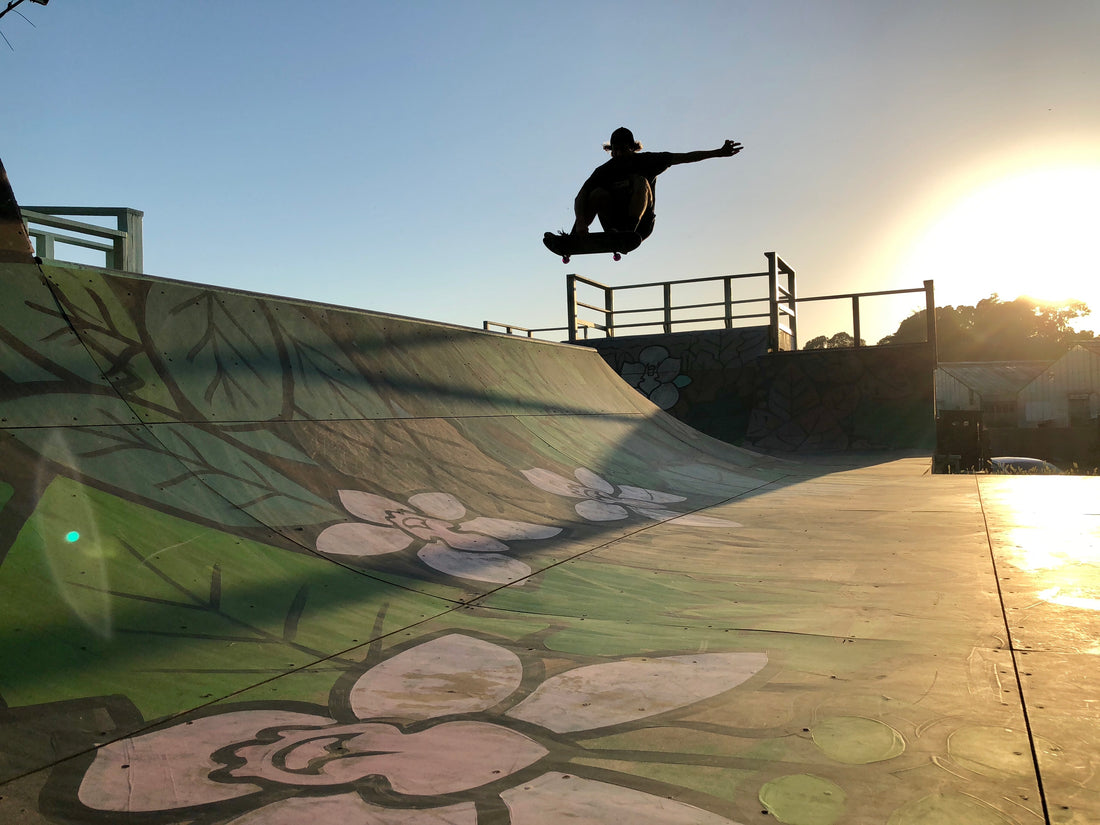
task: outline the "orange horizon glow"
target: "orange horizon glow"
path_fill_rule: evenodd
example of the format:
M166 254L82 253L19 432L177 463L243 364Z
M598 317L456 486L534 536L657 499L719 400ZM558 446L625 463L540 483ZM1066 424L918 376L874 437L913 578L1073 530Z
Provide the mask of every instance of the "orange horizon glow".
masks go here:
M957 174L914 210L888 244L883 256L893 258L891 281L904 288L928 279L934 279L937 305L972 305L995 294L1004 302L1023 297L1045 305L1062 306L1072 301L1085 301L1092 314L1071 322L1074 329L1095 329L1100 320L1100 246L1095 229L1100 218L1100 156L1095 147L997 158Z

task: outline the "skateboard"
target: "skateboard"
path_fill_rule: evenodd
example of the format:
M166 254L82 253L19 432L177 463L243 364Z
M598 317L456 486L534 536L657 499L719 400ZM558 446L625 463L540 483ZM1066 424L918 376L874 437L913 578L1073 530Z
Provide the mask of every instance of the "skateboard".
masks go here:
M636 249L643 239L635 232L598 232L581 235L558 234L546 232L542 243L553 253L562 257L563 263L568 263L572 255L584 254L613 253L614 260L619 261L624 254Z

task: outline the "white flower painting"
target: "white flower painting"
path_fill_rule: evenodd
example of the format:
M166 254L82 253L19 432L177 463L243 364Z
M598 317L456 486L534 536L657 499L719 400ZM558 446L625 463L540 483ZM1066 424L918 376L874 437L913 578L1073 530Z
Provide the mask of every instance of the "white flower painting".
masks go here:
M412 495L405 504L375 494L352 490L339 490L339 498L345 510L362 521L338 523L327 528L317 537L316 548L322 555L344 560L360 561L369 557L399 552L416 545L420 560L433 569L456 577L498 584L521 581L533 572L528 565L510 555L506 541L547 539L558 534L561 528L493 518L467 518L466 508L455 496L440 492Z
M612 822L629 812L629 822L646 825L730 825L731 820L698 807L590 777L579 764L566 772L572 734L624 725L676 711L738 687L767 664L765 653L728 652L625 659L576 667L554 675L525 692L521 687L529 682L522 659L506 647L473 636L453 633L408 647L364 671L347 690L335 691L328 709L240 706L103 745L83 774L77 793L81 806L124 823L126 813L143 822L150 815L176 814L232 825L292 825L312 821L366 822L387 825L478 825L478 804L493 795L508 810L512 825L548 825L566 820L583 825Z
M676 524L684 526L733 528L743 526L736 522L713 517L696 515L671 509L667 505L687 501L684 496L628 485L615 485L586 468L575 469L573 480L541 467L522 471L524 475L534 486L547 492L566 497L580 499L574 508L578 515L590 521L611 521L620 520L636 515L657 521L676 519Z

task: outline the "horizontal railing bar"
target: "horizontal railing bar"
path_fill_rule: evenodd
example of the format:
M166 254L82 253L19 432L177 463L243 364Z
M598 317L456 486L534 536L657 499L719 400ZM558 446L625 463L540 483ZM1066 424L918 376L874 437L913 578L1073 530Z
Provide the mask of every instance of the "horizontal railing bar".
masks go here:
M670 322L670 326L708 322L720 322L728 320L742 320L756 318L768 318L767 312L759 314L751 314L728 316L723 315L718 316L676 320L678 319L674 319ZM663 327L666 323L662 320L653 320L622 324L616 324L613 328L617 330L629 328L648 327Z
M21 210L23 218L27 222L55 228L81 232L106 238L126 238L129 233L116 229L112 229L90 224L52 216L45 214L24 209Z
M527 337L531 337L530 333L559 332L568 332L569 327L565 326L541 328L529 328L523 327L513 324L505 324L500 322L488 321L482 321L483 325L482 329L485 331L494 331L491 327L495 326L506 330L527 333ZM591 328L606 331L606 327L588 321L578 320L577 325L578 329Z
M769 300L765 298L747 299L727 302L723 301L686 305L677 305L667 308L671 312L692 309L760 303L765 303ZM612 312L616 315L637 314L647 312L664 312L666 308L662 306L627 309L616 309ZM587 307L605 313L605 309L578 303L578 305Z
M576 306L582 307L606 314L613 311L607 309L606 307L602 307L591 305L578 301L576 301ZM613 312L617 313L620 311L616 310Z
M577 274L571 275L575 282L589 285L599 289L613 289L609 287L601 283Z
M700 283L714 281L734 280L747 278L760 277L768 277L768 272L750 273L730 275L714 276L657 282L609 287L604 288L614 291L646 288L661 287L669 285Z
M52 239L55 243L59 243L86 248L98 251L113 253L116 248L112 245L89 240L77 237L42 231L31 228L27 231L30 236L44 241L47 238Z
M794 299L797 303L813 301L859 298L900 294L925 293L927 289L923 288L918 288L891 290L871 292L852 293L822 296L800 297Z
M510 334L514 331L524 332L528 334L528 338L535 330L517 325L491 321L485 320L487 321L483 321L483 330L492 331L492 327L499 327L505 330Z
M125 213L129 213L133 215L143 217L144 213L140 210L124 207L84 207L29 205L20 208L22 212L31 211L56 215L71 215L90 216L117 217Z

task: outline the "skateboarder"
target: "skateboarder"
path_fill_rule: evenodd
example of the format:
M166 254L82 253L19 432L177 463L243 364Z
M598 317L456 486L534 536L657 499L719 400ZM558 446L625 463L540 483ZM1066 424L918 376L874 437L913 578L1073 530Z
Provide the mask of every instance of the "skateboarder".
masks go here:
M596 169L581 187L574 204L576 219L570 234L584 235L597 215L605 231L637 232L643 240L652 233L654 226L655 185L656 177L673 165L698 162L706 159L733 156L744 148L737 142L727 139L721 148L682 153L660 152L641 152L642 144L637 142L629 129L621 127L614 131L604 149L610 152L611 159Z

